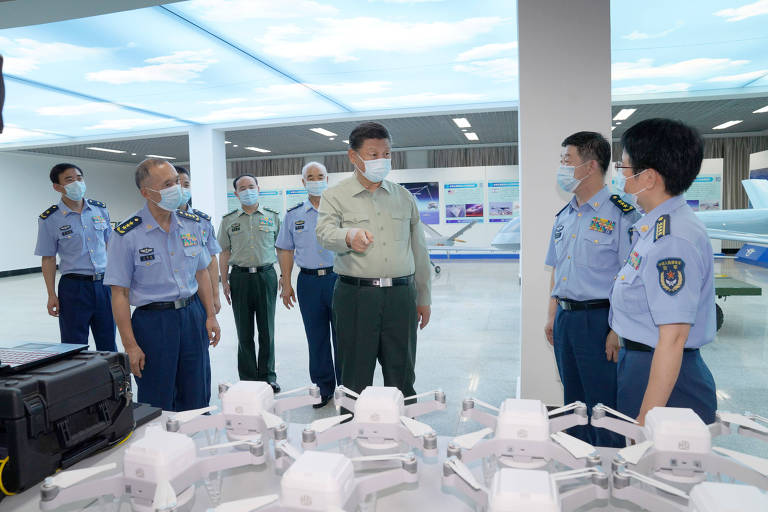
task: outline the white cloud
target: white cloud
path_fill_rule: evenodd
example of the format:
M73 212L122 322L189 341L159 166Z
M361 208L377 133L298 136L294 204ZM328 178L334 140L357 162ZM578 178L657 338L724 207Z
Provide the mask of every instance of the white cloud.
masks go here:
M685 24L682 22L678 22L675 26L669 29L660 32L654 33L646 33L635 30L629 34L622 36L623 39L634 40L641 40L662 38L682 27Z
M104 120L95 125L84 127L85 130L94 130L117 131L129 130L134 128L149 127L156 125L170 122L170 120L160 119L130 118L125 118L121 119L112 119Z
M456 60L460 62L482 59L487 59L502 54L509 54L518 48L518 43L516 42L502 43L495 43L479 46L463 52L457 56Z
M27 139L45 137L47 134L40 132L21 128L15 125L5 125L3 132L0 135L0 144L18 141Z
M396 22L370 17L359 17L346 19L326 18L318 19L316 25L305 29L292 24L272 26L268 28L263 36L256 38L266 54L298 62L307 62L329 57L339 63L359 59L358 53L362 51L388 52L393 54L402 53L417 53L468 41L481 34L487 33L504 22L505 18L495 17L484 17L470 18L455 22Z
M626 95L632 95L656 93L681 92L687 91L692 85L688 83L679 82L675 83L661 85L655 84L649 84L637 85L614 88L612 90L612 94L617 96Z
M236 107L213 111L203 116L192 117L192 120L202 123L213 123L237 120L258 119L277 116L277 113L270 111L269 107L261 106L246 106L244 107Z
M377 97L354 102L354 106L359 109L392 108L415 106L422 106L440 104L458 104L478 102L486 97L484 94L476 93L441 93L425 92L398 96L386 97Z
M368 0L369 2L374 3L378 2L383 3L393 3L397 4L416 3L430 3L441 2L445 0Z
M350 96L354 96L374 94L385 92L391 89L391 82L383 81L368 81L366 82L342 82L327 84L314 84L310 83L300 84L295 83L287 84L277 84L264 87L260 87L253 89L255 96L263 102L268 101L287 100L293 98L300 98L312 93L307 86L329 95Z
M90 60L104 55L109 51L104 48L79 46L61 42L41 42L33 39L25 38L11 39L0 36L0 48L3 48L4 56L4 71L10 74L24 74L40 68L42 64Z
M754 71L731 75L726 75L713 77L706 80L708 82L720 83L721 82L745 82L753 80L761 77L768 74L768 70L766 69Z
M114 69L104 70L87 73L85 78L90 81L103 82L114 84L120 84L154 82L163 82L184 83L195 78L217 60L211 57L213 52L209 50L196 51L187 50L183 51L176 51L169 55L151 58L144 60L149 65L122 70Z
M736 8L728 8L715 12L713 15L725 18L727 22L732 22L741 21L756 16L768 14L768 0L761 0Z
M249 100L246 98L236 97L238 98L229 98L217 100L200 101L201 104L221 105L236 104L246 102Z
M453 65L453 71L469 73L476 76L481 76L491 78L497 81L505 82L514 80L518 75L518 62L516 58L500 58L488 60L478 60L466 63Z
M652 59L643 58L633 62L617 62L612 65L612 80L671 78L688 78L705 75L710 75L714 72L725 70L747 64L749 60L733 60L726 58L698 58L655 66Z
M39 115L48 116L79 116L97 113L111 112L119 110L119 107L113 104L97 102L89 102L80 104L70 105L39 107L36 111Z
M218 22L234 22L247 20L268 19L311 18L323 16L332 16L338 13L338 9L330 5L324 5L314 0L293 0L289 2L284 2L272 0L195 0L187 4L189 8L199 13L203 19Z

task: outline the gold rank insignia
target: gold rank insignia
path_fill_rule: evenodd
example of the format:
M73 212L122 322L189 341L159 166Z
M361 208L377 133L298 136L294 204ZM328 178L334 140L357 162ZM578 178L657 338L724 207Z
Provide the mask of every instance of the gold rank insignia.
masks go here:
M106 208L106 204L100 201L92 199L87 199L88 204L100 207L102 208Z
M176 212L177 216L185 218L192 220L196 222L200 222L200 217L197 215L186 212L182 210L177 209Z
M42 219L46 219L47 218L53 213L58 210L58 206L54 204L47 209L38 216Z
M210 216L207 214L199 210L195 209L193 209L192 212L196 215L197 215L203 219L208 220L210 220Z
M629 213L635 210L635 207L621 199L621 197L615 194L610 196L610 200L615 205L625 214Z
M120 224L114 229L120 236L124 235L131 230L142 223L141 217L135 216Z
M654 242L655 242L667 235L670 234L670 216L667 214L665 214L660 216L657 220L655 225Z

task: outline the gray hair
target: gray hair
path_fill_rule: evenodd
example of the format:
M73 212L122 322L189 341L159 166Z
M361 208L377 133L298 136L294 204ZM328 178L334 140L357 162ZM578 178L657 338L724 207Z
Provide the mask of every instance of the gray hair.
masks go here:
M163 159L155 158L147 158L138 164L135 173L135 181L137 188L141 189L143 182L147 179L152 168L164 165L171 165L169 162Z
M328 174L327 169L324 164L314 161L312 161L303 166L301 172L302 178L306 180L307 172L312 168L317 168L323 171L327 175Z

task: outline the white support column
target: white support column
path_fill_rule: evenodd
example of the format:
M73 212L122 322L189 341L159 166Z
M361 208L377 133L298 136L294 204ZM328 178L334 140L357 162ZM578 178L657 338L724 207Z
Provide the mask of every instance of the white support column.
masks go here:
M562 139L575 132L585 130L601 132L610 142L611 111L610 0L518 0L519 88L520 92L519 130L521 213L521 366L522 398L537 398L547 403L562 403L563 398L552 350L544 336L551 271L544 264L555 213L565 204L567 197L557 192L556 176Z
M189 148L192 189L192 198L194 207L210 215L215 228L218 229L222 216L227 213L226 162L225 151L224 132L212 129L206 126L194 126L189 129Z

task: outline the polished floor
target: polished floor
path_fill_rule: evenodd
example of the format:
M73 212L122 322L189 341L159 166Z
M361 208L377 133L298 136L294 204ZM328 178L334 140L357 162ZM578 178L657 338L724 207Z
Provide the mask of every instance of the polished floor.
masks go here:
M422 418L444 436L475 430L477 425L459 422L461 399L471 395L494 405L515 394L520 368L519 314L520 302L518 278L519 264L516 260L458 261L441 262L442 271L433 281L433 308L431 323L419 335L415 388L420 392L441 388L447 393L448 405L446 412L432 413ZM733 297L718 301L725 313L725 322L715 342L702 350L717 383L720 409L736 412L750 411L768 417L768 295L756 297ZM0 346L31 340L58 341L58 321L45 313L45 292L41 274L0 278L0 317L3 328L0 334ZM309 384L306 339L298 309L286 310L279 302L276 319L276 354L278 381L285 390ZM225 304L219 316L223 341L211 352L213 383L231 382L237 379L236 358L237 345L231 308ZM717 259L715 271L763 287L768 286L768 269L741 264L729 259ZM720 444L768 457L768 442L727 438L716 441ZM301 410L288 413L288 420L302 423L336 413L330 405L320 410ZM381 384L381 376L377 369L376 383Z

